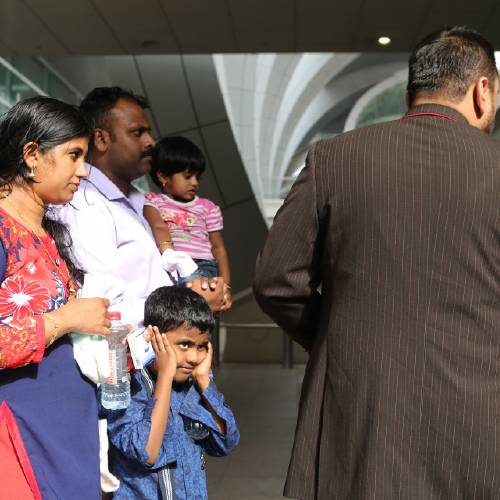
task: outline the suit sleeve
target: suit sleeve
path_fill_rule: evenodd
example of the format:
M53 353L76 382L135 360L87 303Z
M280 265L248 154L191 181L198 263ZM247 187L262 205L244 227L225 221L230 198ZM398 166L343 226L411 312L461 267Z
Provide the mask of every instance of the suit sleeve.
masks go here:
M254 294L260 306L290 337L301 345L308 351L312 349L319 315L320 295L318 288L321 279L320 270L321 237L315 167L315 145L308 154L305 166L276 216L263 249L258 257L254 279Z

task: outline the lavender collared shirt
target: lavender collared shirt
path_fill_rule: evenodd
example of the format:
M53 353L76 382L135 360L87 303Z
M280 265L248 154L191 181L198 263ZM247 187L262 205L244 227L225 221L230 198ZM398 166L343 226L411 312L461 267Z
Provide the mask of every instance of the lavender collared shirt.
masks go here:
M145 300L151 292L161 286L172 285L172 281L162 267L160 255L152 235L149 225L143 216L144 196L133 187L126 197L111 180L95 167L88 165L89 176L81 181L80 186L71 203L58 210L60 220L68 226L73 242L73 251L77 261L86 273L105 276L105 295L111 302L110 310L120 310L122 318L122 322L142 326Z

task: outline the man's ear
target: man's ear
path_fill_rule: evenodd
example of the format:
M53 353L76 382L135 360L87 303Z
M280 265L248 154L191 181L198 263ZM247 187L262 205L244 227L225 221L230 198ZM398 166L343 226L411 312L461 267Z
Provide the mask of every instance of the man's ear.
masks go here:
M488 103L490 98L490 94L489 81L487 77L481 77L474 85L472 94L475 114L477 118L481 118L488 109Z
M101 153L105 153L108 149L111 141L110 133L106 130L101 128L95 128L93 132L93 143L94 149Z

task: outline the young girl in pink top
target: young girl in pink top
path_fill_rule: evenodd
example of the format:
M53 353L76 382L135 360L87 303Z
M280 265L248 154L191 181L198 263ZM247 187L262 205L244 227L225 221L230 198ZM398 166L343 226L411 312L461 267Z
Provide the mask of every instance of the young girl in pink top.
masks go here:
M163 193L147 193L144 214L151 227L160 252L168 248L184 251L190 255L198 266L196 276L207 277L223 276L225 284L225 310L231 306L230 281L230 266L222 235L223 221L220 208L209 200L197 196L200 178L205 169L205 158L200 149L185 137L165 137L157 143L152 163L151 178L161 189Z

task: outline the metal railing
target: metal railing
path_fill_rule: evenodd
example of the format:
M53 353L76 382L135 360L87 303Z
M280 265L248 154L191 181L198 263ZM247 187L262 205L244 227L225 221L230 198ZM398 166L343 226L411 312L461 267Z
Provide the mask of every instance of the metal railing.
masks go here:
M273 323L227 323L219 321L214 330L212 340L214 348L214 361L216 366L220 366L221 358L220 341L222 337L226 338L228 329L238 329L242 330L249 329L273 329L282 330L279 326ZM282 368L293 368L294 364L293 355L293 340L282 331Z

